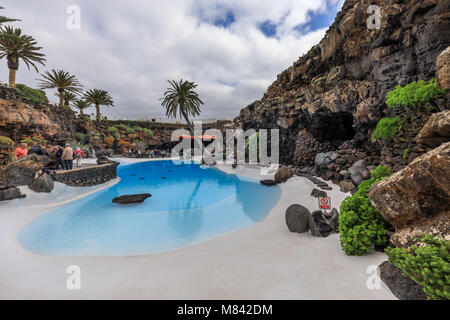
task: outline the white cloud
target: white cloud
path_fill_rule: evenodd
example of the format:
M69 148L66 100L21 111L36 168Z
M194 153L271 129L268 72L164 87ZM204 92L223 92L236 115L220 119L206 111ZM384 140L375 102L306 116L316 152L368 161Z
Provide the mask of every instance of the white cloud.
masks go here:
M289 66L323 37L325 28L301 35L292 28L308 21L308 11L322 11L327 8L326 4L333 4L342 0L312 0L308 1L288 0L174 0L158 1L130 0L126 1L50 0L5 0L2 5L6 8L1 12L8 17L19 18L23 21L15 24L38 41L47 57L47 65L40 71L61 68L77 75L86 89L97 88L108 90L115 100L116 109L104 109L104 114L128 118L161 117L164 113L159 100L167 86L167 79L188 79L199 84L198 91L205 103L201 118L232 118L238 115L240 109L262 96L269 85L276 79L276 75ZM67 30L66 25L67 15L66 10L69 5L79 5L82 13L82 30ZM38 75L21 64L16 82L36 86ZM261 23L268 20L277 25L276 38L267 38L258 28ZM227 10L233 12L235 22L226 28L211 24L219 17L225 18ZM5 59L0 64L0 80L6 83L8 74ZM47 95L53 99L53 92Z

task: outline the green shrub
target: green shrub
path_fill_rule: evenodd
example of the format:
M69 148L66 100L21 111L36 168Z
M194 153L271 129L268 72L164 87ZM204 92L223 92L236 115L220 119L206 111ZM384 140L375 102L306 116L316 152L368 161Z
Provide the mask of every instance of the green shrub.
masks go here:
M372 142L376 139L380 139L387 140L393 139L397 135L399 128L399 123L400 117L395 117L397 118L384 118L379 121L375 130L372 135Z
M86 143L88 139L89 135L85 133L76 132L75 135L75 136L77 140L78 141L83 144L87 144Z
M387 243L387 224L381 215L373 206L370 202L368 195L371 186L377 183L391 174L390 169L379 165L375 170L371 172L372 178L368 180L363 181L360 185L357 192L351 197L346 198L343 202L340 209L339 223L341 246L347 255L362 255L371 249L373 245L383 245Z
M417 82L413 82L403 87L399 85L394 90L389 92L387 96L386 104L390 107L405 107L418 106L426 104L441 95L445 92L445 90L439 89L436 84L436 80L434 78L429 81L425 81L421 80Z
M111 135L116 139L120 139L120 134L118 128L113 126L114 127L109 127L108 130Z
M24 102L26 102L34 104L44 104L48 103L48 100L46 94L43 90L34 89L22 84L16 84L16 91L22 98Z
M423 235L418 239L419 245L413 245L410 249L398 248L387 248L385 251L389 258L389 261L395 265L403 271L404 275L410 278L424 288L424 292L428 295L429 299L440 300L450 300L450 241L445 240L440 237L435 237L431 235Z
M141 128L142 131L146 134L147 138L151 139L153 136L153 131L149 129L145 128Z
M134 133L136 130L132 127L128 126L124 124L120 124L116 126L116 127L125 131L128 133Z
M5 145L14 146L14 144L15 144L13 140L8 137L4 136L1 136L0 134L0 145Z

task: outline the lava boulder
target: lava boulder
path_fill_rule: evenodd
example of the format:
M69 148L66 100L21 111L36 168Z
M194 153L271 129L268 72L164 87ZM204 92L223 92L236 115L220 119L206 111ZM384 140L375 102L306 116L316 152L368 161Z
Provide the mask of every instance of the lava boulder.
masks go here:
M309 223L311 215L309 209L297 204L295 204L290 206L287 210L285 215L286 223L290 231L294 233L304 233L308 232L309 228Z
M133 195L126 195L118 197L113 199L112 202L118 204L138 204L143 203L146 199L151 197L153 195L149 194L137 194Z
M43 173L42 175L37 178L36 178L30 183L28 187L35 192L40 193L50 193L54 188L54 182L52 178L46 173Z

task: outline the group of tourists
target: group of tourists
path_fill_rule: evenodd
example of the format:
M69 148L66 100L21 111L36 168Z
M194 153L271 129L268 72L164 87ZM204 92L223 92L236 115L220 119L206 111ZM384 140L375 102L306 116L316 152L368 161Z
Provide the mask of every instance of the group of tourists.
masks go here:
M74 152L73 148L68 144L66 144L65 147L60 146L59 145L55 155L56 157L56 170L62 169L63 170L72 170L74 166L74 160L75 162L75 166L78 168L82 166L82 159L89 157L95 158L95 149L83 151L78 146ZM14 156L15 160L16 160L31 154L44 155L49 156L48 152L40 145L35 145L28 149L26 143L22 143L18 145L14 152Z

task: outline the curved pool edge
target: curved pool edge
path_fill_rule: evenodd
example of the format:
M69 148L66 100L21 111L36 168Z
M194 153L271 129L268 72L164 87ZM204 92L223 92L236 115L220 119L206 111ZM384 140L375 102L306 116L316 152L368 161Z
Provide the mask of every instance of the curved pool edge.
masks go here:
M18 238L21 233L29 224L43 216L47 215L53 210L65 205L72 203L113 187L123 180L119 177L111 182L106 183L99 188L65 201L44 206L35 206L35 208L46 209L37 214L29 221L21 226L15 233L15 239L18 245L24 250L34 255L47 257L64 258L116 258L135 257L156 256L168 254L181 251L207 243L222 238L229 236L231 234L256 227L269 218L274 212L274 208L280 204L282 191L279 186L269 188L278 188L278 200L271 207L263 220L231 230L228 230L207 239L202 239L190 244L184 246L152 253L153 252L138 254L96 254L90 255L66 254L52 254L38 253L30 250L21 243ZM241 167L239 173L231 172L223 169L226 167L231 170L235 170L230 165L220 164L216 166L208 166L204 168L213 170L229 176L236 176L239 180L259 184L260 180L254 174L260 170L243 166ZM169 159L126 159L129 161L120 162L120 166L124 167L131 166L137 166L141 164L160 161L171 161L179 159ZM192 161L182 161L184 164L197 164ZM69 187L75 189L77 187ZM31 206L26 207L31 209Z

